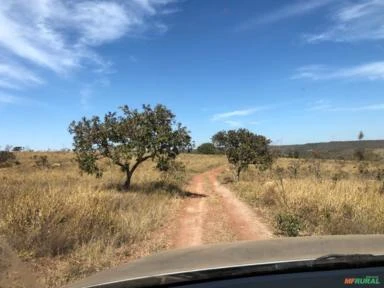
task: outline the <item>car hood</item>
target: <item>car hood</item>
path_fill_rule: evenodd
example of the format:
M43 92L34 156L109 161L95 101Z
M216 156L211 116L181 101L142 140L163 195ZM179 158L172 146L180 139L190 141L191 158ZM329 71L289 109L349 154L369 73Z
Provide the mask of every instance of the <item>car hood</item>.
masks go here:
M95 274L74 284L67 285L66 288L82 288L129 281L129 280L184 273L194 271L200 271L232 267L246 265L260 265L269 263L313 260L326 255L335 254L345 255L360 254L384 255L384 235L345 235L343 236L327 236L271 239L271 240L248 241L211 245L207 245L169 251L150 256L113 268Z

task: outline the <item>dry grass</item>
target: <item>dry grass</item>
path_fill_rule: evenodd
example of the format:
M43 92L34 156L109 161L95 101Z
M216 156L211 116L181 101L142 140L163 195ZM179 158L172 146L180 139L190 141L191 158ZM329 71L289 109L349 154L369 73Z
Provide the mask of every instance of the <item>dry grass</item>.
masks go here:
M183 162L186 167L187 177L199 173L212 169L216 167L225 165L227 164L227 160L225 156L223 155L212 155L192 154L182 154L178 159Z
M0 233L20 258L32 268L42 286L55 287L110 266L166 248L166 239L157 233L164 224L168 216L176 209L183 194L183 177L169 177L179 181L166 184L151 162L145 163L138 169L133 177L133 189L128 192L120 191L118 183L123 182L123 174L115 167L105 164L106 171L103 178L99 179L86 175L80 176L75 162L71 153L25 153L18 153L17 157L21 164L13 167L0 169ZM224 158L219 156L183 155L179 158L186 166L186 177L224 163ZM36 161L44 155L48 155L48 165L36 168ZM0 260L0 277L2 264ZM3 263L3 269L8 266ZM13 287L13 282L8 286Z
M240 183L230 183L231 189L237 193L240 197L257 209L262 209L272 225L276 226L276 233L292 236L299 232L299 235L318 234L353 234L384 233L384 211L383 176L382 171L384 167L383 163L359 163L351 161L307 160L279 159L271 171L261 172L251 169L245 172ZM230 177L228 173L222 179Z

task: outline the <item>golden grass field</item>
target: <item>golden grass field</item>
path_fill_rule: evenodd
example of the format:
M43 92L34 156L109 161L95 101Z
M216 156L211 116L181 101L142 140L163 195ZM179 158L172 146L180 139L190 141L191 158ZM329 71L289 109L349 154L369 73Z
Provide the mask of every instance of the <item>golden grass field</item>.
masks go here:
M80 174L72 153L56 152L22 152L16 154L20 164L0 169L0 287L56 287L106 268L168 248L166 236L159 232L172 217L186 195L184 190L189 179L194 175L222 165L228 165L225 156L189 154L180 155L179 159L185 166L185 173L160 174L149 160L134 173L131 191L125 191L120 188L125 179L119 168L104 162L105 173L102 179ZM242 173L240 182L234 182L229 170L219 177L231 190L263 215L278 234L287 236L325 234L384 233L384 164L380 162L363 162L336 160L309 160L280 158L274 163L272 169L263 172L250 168ZM48 156L48 167L36 167L40 156Z
M275 162L272 169L264 172L251 168L244 172L239 183L232 182L230 173L226 172L221 178L237 195L255 208L261 211L268 219L270 224L276 229L276 233L288 236L299 235L348 234L384 233L384 164L379 162L364 162L333 160L312 160L287 159L281 158Z
M19 287L56 287L73 280L117 264L167 248L167 243L157 231L164 225L168 217L178 206L183 196L183 188L186 181L195 174L225 163L224 156L181 155L179 159L186 167L185 172L172 175L161 175L150 161L143 163L133 176L132 188L129 192L121 191L120 185L124 180L124 176L118 168L105 163L106 170L102 179L80 174L72 153L51 152L46 153L22 152L16 154L20 165L0 169L0 287L15 287L17 278L21 277ZM36 167L36 160L44 155L48 157L49 167ZM33 272L26 273L19 269L22 260L26 269ZM23 281L29 284L23 286Z

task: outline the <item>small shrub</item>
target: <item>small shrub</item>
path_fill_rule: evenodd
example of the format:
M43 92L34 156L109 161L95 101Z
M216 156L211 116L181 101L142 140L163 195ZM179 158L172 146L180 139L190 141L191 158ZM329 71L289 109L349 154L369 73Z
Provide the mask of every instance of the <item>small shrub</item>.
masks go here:
M215 146L211 143L204 143L202 144L197 148L197 152L201 154L216 154L216 150Z
M48 156L44 155L39 156L35 155L34 154L35 162L36 167L43 168L49 168L49 165Z
M361 161L365 160L364 150L362 149L356 149L354 153L354 157L356 160L360 162Z
M358 174L359 172L360 176L365 177L369 176L369 174L368 163L364 162L360 162L358 166Z
M320 161L312 161L308 168L310 173L312 173L316 179L320 182L322 181L322 176L321 165Z
M290 213L282 212L277 214L276 219L276 225L279 232L283 235L291 237L295 237L298 236L301 228L301 222L299 218L295 215Z
M10 161L15 161L16 159L16 155L15 157L14 153L7 151L0 151L0 163L4 163Z
M178 161L171 161L167 163L167 169L163 170L161 173L161 181L165 183L178 185L184 183L186 175L185 167L183 163Z
M376 180L380 181L384 180L384 169L378 169L375 174L376 174L375 176Z
M382 196L384 193L384 181L383 181L379 189L379 192Z
M338 171L333 174L332 173L331 179L335 184L339 181L345 179L349 178L348 177L348 173L344 172L340 170Z
M16 158L15 154L9 151L0 151L0 168L5 168L12 167L14 163L15 164L19 163L21 163L17 161Z
M276 205L279 201L279 197L276 184L272 182L268 182L264 184L264 190L262 194L261 195L260 199L263 205L270 206Z
M300 170L301 165L299 161L294 161L288 166L287 170L288 168L289 173L291 178L297 178L298 176L298 174Z

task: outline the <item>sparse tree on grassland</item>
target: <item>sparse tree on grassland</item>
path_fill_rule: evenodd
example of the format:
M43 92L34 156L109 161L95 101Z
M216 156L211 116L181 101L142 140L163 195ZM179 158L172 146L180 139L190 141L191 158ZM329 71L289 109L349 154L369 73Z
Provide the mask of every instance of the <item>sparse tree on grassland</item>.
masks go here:
M358 140L362 140L364 138L364 134L363 131L360 131L358 135Z
M216 153L216 149L214 145L211 143L205 143L201 144L197 149L197 152L201 154L214 154Z
M102 121L97 115L90 119L84 118L80 121L71 123L69 127L69 131L73 136L74 144L74 149L80 169L90 174L95 174L97 178L102 176L102 170L98 164L98 160L105 158L111 159L113 163L121 167L121 169L126 175L125 188L129 190L132 175L140 164L149 159L156 162L158 169L165 171L169 168L173 161L180 152L189 148L191 139L186 128L175 121L175 115L163 105L157 105L152 109L150 105L143 105L143 110L131 109L127 106L121 107L122 115L118 117L117 113L107 113Z
M362 144L364 143L359 143L358 147L355 151L354 155L355 157L358 161L362 161L365 160L365 150ZM360 131L358 135L358 140L361 141L363 140L364 136L364 135L363 131Z
M271 166L273 159L272 153L270 152L269 145L272 142L264 136L255 134L246 129L237 129L239 130L220 131L212 137L212 141L216 148L224 151L228 159L229 163L233 165L235 171L236 180L239 181L241 172L251 164L256 165L259 169L264 170Z

